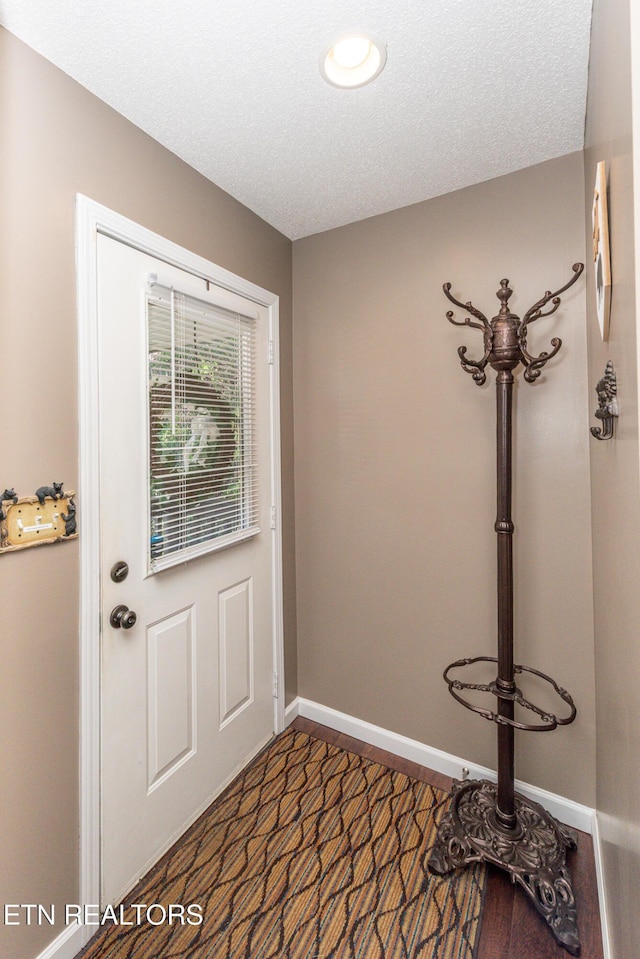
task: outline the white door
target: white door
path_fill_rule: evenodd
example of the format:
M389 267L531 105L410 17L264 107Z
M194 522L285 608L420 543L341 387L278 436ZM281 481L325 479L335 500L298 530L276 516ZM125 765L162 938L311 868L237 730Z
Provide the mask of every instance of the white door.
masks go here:
M117 902L274 732L274 689L268 317L266 308L167 264L106 236L98 235L98 290L102 603L101 724L101 838L102 902Z

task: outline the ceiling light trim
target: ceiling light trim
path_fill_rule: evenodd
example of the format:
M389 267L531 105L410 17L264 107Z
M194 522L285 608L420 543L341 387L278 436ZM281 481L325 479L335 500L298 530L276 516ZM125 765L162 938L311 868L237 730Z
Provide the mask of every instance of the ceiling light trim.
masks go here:
M386 46L379 38L367 31L358 31L354 30L339 36L322 54L319 61L320 73L329 84L342 89L356 89L373 81L384 69L387 58ZM354 65L349 65L349 55L346 51L349 41L363 41L369 46L365 56L354 56Z

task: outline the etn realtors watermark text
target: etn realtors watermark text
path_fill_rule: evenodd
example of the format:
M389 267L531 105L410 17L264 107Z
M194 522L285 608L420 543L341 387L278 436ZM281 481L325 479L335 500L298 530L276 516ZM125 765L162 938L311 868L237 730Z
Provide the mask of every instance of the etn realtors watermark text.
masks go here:
M109 924L124 926L137 926L148 924L152 926L169 925L201 925L203 921L203 909L201 905L193 903L187 905L175 903L166 905L158 903L133 903L129 905L109 906L102 908L96 904L67 904L59 911L54 904L21 903L23 904L4 904L3 911L4 926L39 925L55 925L61 921L67 926L73 923L89 926L103 926Z

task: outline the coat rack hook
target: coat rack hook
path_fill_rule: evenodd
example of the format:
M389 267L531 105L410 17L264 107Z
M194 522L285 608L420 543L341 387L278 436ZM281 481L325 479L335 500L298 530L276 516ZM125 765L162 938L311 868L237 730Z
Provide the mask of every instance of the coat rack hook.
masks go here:
M595 412L595 417L602 421L603 427L590 427L591 434L598 440L607 440L612 438L614 433L614 420L619 416L619 406L617 396L617 378L611 360L607 361L604 376L597 382L596 389L599 407Z

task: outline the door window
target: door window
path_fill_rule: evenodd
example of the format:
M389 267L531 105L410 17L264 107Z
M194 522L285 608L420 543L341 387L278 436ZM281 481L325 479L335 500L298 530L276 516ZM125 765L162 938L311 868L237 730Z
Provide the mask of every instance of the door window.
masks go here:
M148 344L149 500L149 531L148 570L152 573L192 558L233 544L258 533L256 436L255 431L255 371L256 319L155 283L146 300Z

